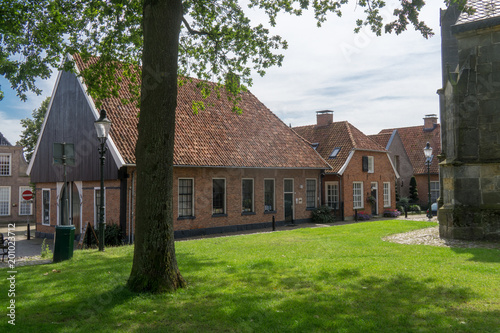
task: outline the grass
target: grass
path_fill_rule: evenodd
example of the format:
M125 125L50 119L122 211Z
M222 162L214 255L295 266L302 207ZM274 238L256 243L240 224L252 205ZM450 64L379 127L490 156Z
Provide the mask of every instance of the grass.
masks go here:
M189 286L174 293L158 295L140 295L131 293L124 287L130 272L133 252L133 247L108 248L104 254L94 250L76 251L72 260L48 265L19 267L16 277L16 326L10 327L4 313L0 327L8 327L10 332L388 332L500 332L500 249L455 249L415 245L403 245L385 242L380 239L387 235L435 225L427 222L410 222L389 220L331 227L177 242L176 251L180 269ZM0 293L6 296L8 287L6 279L0 278ZM2 269L0 273L7 277L7 269ZM6 299L1 308L6 309Z

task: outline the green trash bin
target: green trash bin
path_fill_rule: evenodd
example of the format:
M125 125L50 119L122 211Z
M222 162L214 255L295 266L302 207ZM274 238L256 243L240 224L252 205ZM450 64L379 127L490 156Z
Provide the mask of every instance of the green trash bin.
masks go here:
M65 260L71 259L73 255L75 227L72 225L64 225L62 226L56 226L55 231L56 231L55 236L54 249L53 262L59 262Z

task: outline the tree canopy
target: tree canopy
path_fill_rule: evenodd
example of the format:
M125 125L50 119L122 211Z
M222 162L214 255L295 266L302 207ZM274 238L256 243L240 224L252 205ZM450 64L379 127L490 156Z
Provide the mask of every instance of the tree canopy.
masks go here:
M21 135L21 139L15 144L21 146L25 149L24 150L25 157L28 162L29 163L34 152L41 129L44 119L46 113L50 102L50 97L47 97L42 103L40 107L32 111L32 118L26 118L21 120L21 124L24 129Z
M237 97L240 90L251 84L251 73L256 72L263 76L270 66L280 66L284 60L279 51L288 47L286 41L275 35L261 22L251 22L238 0L142 0L51 0L43 1L21 0L3 0L0 12L0 75L8 79L20 98L25 101L28 90L40 94L36 79L50 77L52 68L74 70L71 61L63 62L65 55L78 53L85 59L98 56L98 61L80 74L91 96L97 101L118 94L116 71L119 67L132 83L130 88L140 99L139 135L136 150L137 175L136 238L133 267L128 284L132 290L142 292L161 292L183 287L185 283L177 267L174 248L172 203L174 126L178 80L178 76L192 76L217 82L232 94L237 110ZM387 4L382 0L351 0L364 10L364 17L356 21L357 27L369 26L377 36L384 31L398 34L412 26L427 39L433 32L418 16L425 3L423 0L400 0L393 22L384 22L380 11ZM343 8L350 0L248 0L248 7L263 10L268 16L268 26L272 27L279 23L276 17L280 12L300 16L305 9L313 11L319 26L331 15L341 16ZM142 68L142 84L135 80L134 71ZM199 86L207 94L212 92L205 86ZM131 65L121 67L123 63Z

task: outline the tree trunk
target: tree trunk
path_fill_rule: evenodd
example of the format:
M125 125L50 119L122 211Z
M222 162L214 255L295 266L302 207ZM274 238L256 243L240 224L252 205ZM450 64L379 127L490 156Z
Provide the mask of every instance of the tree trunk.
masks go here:
M175 114L177 103L177 68L179 35L182 16L182 0L159 1L155 0L144 0L143 19L144 41L140 115L138 140L136 148L137 179L136 224L136 238L132 271L128 281L129 288L133 291L155 293L174 290L186 284L179 271L175 255L173 221L173 165Z

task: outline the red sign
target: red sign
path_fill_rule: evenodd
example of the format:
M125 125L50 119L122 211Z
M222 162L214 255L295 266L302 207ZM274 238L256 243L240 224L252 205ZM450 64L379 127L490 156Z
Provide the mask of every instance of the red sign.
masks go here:
M31 200L33 197L33 193L29 190L27 190L22 193L22 198L25 200Z

